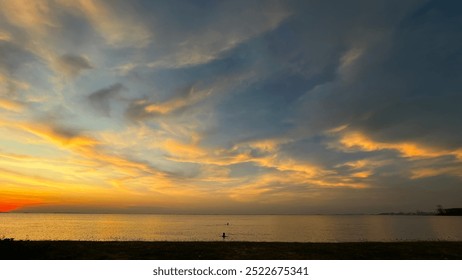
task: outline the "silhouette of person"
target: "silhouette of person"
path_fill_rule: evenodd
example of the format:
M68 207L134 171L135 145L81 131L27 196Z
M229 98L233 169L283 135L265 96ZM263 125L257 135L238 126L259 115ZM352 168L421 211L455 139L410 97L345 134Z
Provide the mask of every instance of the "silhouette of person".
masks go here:
M225 233L226 232L223 232L222 237L222 238L226 238L227 237Z

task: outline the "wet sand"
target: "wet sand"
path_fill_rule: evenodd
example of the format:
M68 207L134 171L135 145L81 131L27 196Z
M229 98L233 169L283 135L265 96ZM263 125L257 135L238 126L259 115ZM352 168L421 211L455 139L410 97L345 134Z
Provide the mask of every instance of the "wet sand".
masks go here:
M19 260L23 259L30 260L46 259L51 260L73 260L77 259L94 260L108 259L113 260L139 260L172 259L186 260L205 259L228 259L232 260L245 259L293 259L336 260L367 260L371 259L382 260L419 260L428 259L433 260L462 259L462 242L363 242L341 243L294 243L272 242L229 242L225 241L213 242L153 242L131 241L104 242L92 241L0 241L0 259Z

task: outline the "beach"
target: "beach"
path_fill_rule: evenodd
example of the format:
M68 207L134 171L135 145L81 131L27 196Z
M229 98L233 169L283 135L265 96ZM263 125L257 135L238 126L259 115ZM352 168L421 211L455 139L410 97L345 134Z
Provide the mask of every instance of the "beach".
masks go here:
M174 242L114 241L20 241L2 240L0 244L0 259L5 260L163 260L198 260L202 259L241 260L248 259L255 260L259 259L338 260L462 260L462 242L433 241L397 242L357 242L335 243L298 243L276 242L230 242L226 241L212 242Z

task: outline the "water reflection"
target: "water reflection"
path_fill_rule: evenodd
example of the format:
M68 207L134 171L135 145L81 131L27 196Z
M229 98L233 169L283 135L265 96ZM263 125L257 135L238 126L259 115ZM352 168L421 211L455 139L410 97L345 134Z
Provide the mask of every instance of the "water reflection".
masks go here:
M263 215L255 216L235 215L119 215L61 214L17 214L7 213L0 215L0 236L24 240L159 240L182 241L213 241L222 240L222 233L225 232L227 236L226 241L274 241L297 242L344 242L367 241L451 240L462 240L462 217L422 216L377 216L373 215L343 216L295 216Z

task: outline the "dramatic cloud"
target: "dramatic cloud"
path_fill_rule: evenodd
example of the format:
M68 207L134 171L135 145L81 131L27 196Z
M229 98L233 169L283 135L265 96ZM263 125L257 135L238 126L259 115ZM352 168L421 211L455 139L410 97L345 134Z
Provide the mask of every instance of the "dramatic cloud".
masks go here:
M461 5L453 1L262 1L157 1L41 0L40 1L0 1L0 170L0 210L25 209L31 211L69 209L80 211L152 211L162 213L343 213L431 210L438 204L458 208L462 179L462 109L462 74Z

